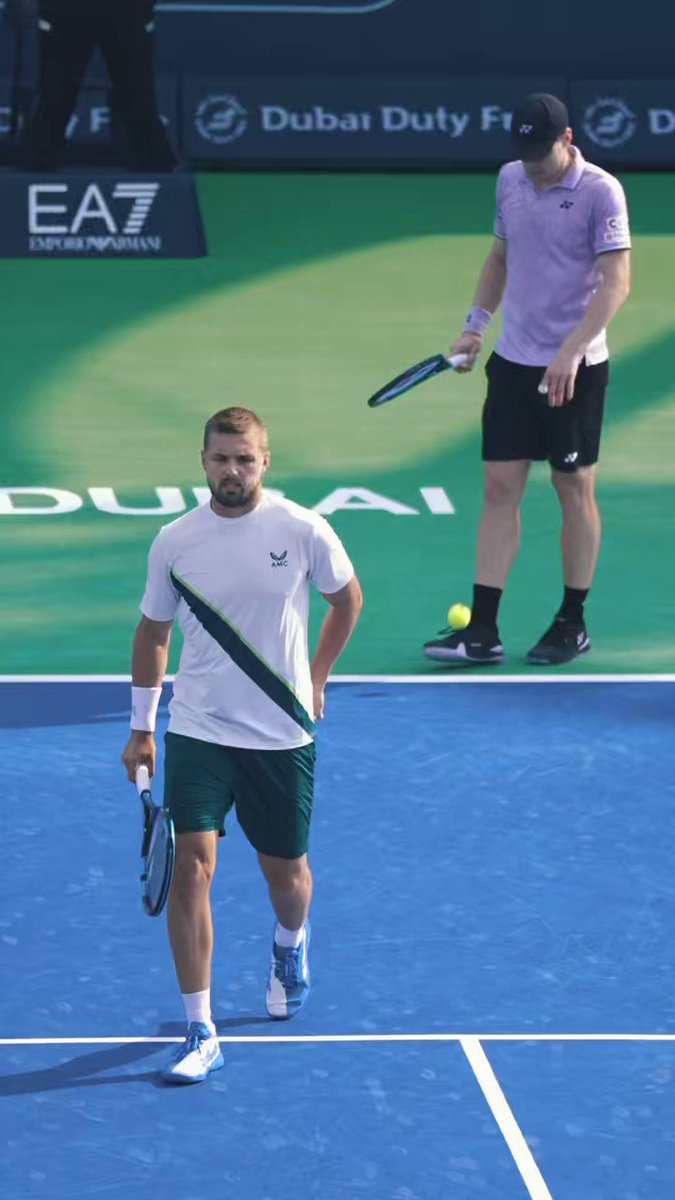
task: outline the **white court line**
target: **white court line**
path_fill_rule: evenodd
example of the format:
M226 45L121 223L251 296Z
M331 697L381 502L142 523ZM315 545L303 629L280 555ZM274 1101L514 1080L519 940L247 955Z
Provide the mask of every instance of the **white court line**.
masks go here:
M461 1038L461 1045L496 1121L500 1129L525 1185L531 1200L553 1200L532 1153L514 1116L488 1059L477 1037Z
M447 675L334 675L328 681L335 684L396 684L427 683L436 685L493 683L502 684L516 683L520 684L557 683L564 684L585 683L675 683L675 674L548 674L514 675L504 674L484 675L452 673ZM0 683L131 683L131 675L0 675ZM164 682L172 682L176 676L167 675Z
M233 1044L293 1043L303 1044L360 1043L420 1043L511 1042L579 1042L592 1043L601 1042L675 1043L675 1034L629 1034L625 1033L593 1034L548 1033L544 1034L526 1033L517 1034L503 1033L434 1033L430 1034L350 1034L316 1035L224 1035L219 1037L220 1043ZM183 1042L183 1036L121 1036L80 1037L0 1038L0 1045L77 1045L154 1043L163 1044Z
M675 682L675 674L536 674L520 675L506 674L480 675L451 672L447 675L346 675L330 676L329 683L390 683L394 684L415 683L448 684L478 684L483 683L512 684L563 683L567 684L582 683L648 683Z

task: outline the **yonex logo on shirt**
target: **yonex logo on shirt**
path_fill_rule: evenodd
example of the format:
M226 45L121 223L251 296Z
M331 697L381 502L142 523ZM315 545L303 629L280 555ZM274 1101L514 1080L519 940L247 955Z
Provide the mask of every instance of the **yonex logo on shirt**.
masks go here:
M533 126L530 124L521 124L518 131L522 134L528 134L532 132Z
M288 566L287 555L289 551L284 550L281 555L276 555L270 551L270 555L273 560L271 564L272 568L286 566Z

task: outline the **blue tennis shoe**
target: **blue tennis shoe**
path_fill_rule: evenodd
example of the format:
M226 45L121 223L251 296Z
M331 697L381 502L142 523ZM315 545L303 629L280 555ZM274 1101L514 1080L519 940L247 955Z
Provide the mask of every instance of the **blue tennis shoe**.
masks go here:
M308 957L308 950L310 938L310 926L306 923L303 929L303 936L300 945L296 948L281 947L273 941L269 975L266 993L266 1006L268 1014L275 1019L289 1019L303 1006L309 994L310 986L310 977Z
M208 1026L200 1022L190 1022L185 1042L172 1054L167 1066L162 1072L162 1078L165 1082L179 1084L189 1084L204 1081L212 1071L218 1070L224 1066L224 1060L217 1035L213 1034Z

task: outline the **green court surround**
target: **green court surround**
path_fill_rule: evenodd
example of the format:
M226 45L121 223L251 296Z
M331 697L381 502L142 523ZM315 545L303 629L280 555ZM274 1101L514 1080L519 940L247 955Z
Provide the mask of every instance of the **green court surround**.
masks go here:
M234 402L256 406L269 421L275 458L271 483L301 503L316 504L337 487L364 487L419 510L419 516L373 511L340 511L330 518L354 558L367 597L363 621L339 665L339 673L437 673L420 654L421 642L443 624L449 602L470 600L475 534L480 507L479 420L483 376L441 378L381 411L367 410L365 397L398 368L444 347L459 327L490 239L494 180L488 175L244 175L206 175L199 180L211 257L196 262L5 262L1 330L4 381L2 485L63 488L85 496L87 487L114 487L122 504L151 504L155 486L190 488L202 484L198 456L202 423L215 409ZM599 488L606 535L588 614L594 652L565 672L672 672L675 668L673 620L675 477L675 390L669 370L675 348L675 319L672 311L674 176L625 175L635 237L634 295L611 328L612 376ZM3 673L124 673L129 667L129 648L142 590L146 549L162 519L104 514L87 501L77 512L59 516L1 515L0 549L3 575ZM521 658L549 621L561 593L557 503L543 467L536 467L524 506L522 550L504 600L502 629L511 672L528 671ZM420 487L444 487L456 512L433 516L421 500Z

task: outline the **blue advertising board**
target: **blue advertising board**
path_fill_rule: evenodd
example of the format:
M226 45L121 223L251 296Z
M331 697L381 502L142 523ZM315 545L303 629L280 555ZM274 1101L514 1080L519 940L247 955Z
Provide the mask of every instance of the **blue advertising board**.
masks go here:
M16 173L0 174L0 257L61 258L190 258L206 255L206 245L194 181L187 175L130 175L84 171L73 175Z

